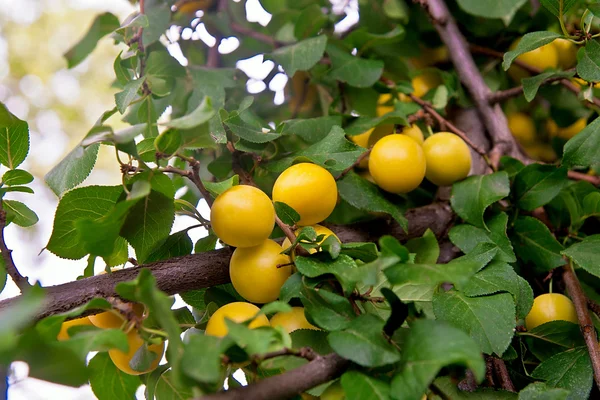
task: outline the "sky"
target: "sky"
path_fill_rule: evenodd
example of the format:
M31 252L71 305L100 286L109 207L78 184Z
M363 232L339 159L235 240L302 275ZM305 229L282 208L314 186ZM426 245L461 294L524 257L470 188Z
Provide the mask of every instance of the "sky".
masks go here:
M54 214L58 200L45 184L42 178L81 138L85 132L79 132L82 122L90 128L102 112L113 107L111 92L106 96L86 96L86 91L94 92L94 87L89 81L97 81L107 87L114 76L111 64L98 66L93 64L94 54L73 70L67 70L64 60L53 61L46 59L40 61L40 51L21 44L30 39L31 30L36 29L48 40L40 46L56 54L62 54L82 36L96 14L106 11L112 12L122 20L136 9L126 0L1 0L0 5L0 99L10 111L30 124L31 147L28 160L20 167L34 172L35 179L31 186L36 195L16 193L9 198L25 202L41 218L34 228L24 229L10 224L5 233L8 248L13 249L13 257L22 274L29 277L30 282L40 281L43 286L54 285L74 280L82 273L86 261L63 260L43 249L51 234ZM24 362L15 362L11 367L13 371L9 391L9 400L74 400L95 399L90 387L72 388L46 382L27 377L28 367ZM288 79L282 72L266 86L263 80L274 67L273 61L265 61L261 55L238 62L238 67L250 77L246 89L251 93L272 90L275 105L284 102L284 88ZM205 29L200 17L190 28L171 27L163 39L170 53L184 65L188 63L179 48L176 40L202 40L210 46L216 41ZM101 151L97 167L81 186L97 184L107 185L120 184L120 175L114 165L114 156L109 148ZM74 33L68 22L50 32L45 32L41 22L45 14L49 20L66 8L84 13L89 21ZM334 7L347 12L348 16L338 25L336 30L343 30L358 21L358 1L332 0ZM257 0L246 0L247 20L267 25L271 18ZM42 63L37 66L27 65L28 73L22 76L19 70L13 71L8 61L12 51L22 51L25 62ZM106 37L95 52L116 56L120 50ZM234 36L223 41L218 49L222 53L228 53L236 49L240 42ZM171 231L175 232L196 223L192 218L178 216ZM15 284L9 279L0 299L16 296L19 292ZM68 109L78 108L80 115L77 124L64 118L65 112L55 108ZM194 242L208 233L203 227L188 232ZM205 218L209 218L209 208L202 199L197 208ZM95 264L95 272L101 272L105 267L101 261ZM7 32L9 26L16 26L24 31ZM143 399L143 386L138 392L138 398ZM181 300L177 298L176 307L183 306ZM5 168L0 166L0 174L5 172Z

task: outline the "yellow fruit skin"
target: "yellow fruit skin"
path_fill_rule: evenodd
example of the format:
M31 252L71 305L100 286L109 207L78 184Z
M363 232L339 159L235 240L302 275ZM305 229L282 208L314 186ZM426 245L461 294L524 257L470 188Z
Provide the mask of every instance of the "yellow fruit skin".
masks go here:
M317 236L322 235L327 235L318 243L320 244L330 236L334 236L338 241L340 241L333 231L321 225L316 224L311 226L316 230ZM284 251L291 246L291 241L287 238L285 238L281 246ZM312 249L308 252L312 254L316 253L316 249ZM297 237L299 234L300 228L294 232ZM294 254L292 251L292 259L296 259Z
M510 130L512 134L519 143L523 145L534 143L536 138L536 130L535 125L532 118L528 115L524 113L520 112L515 112L507 115L508 125Z
M413 95L417 97L421 97L425 95L429 91L434 88L438 86L442 83L438 75L434 73L428 72L424 72L424 73L413 78L411 82L414 90Z
M517 59L531 66L544 70L548 68L557 68L559 61L559 57L555 46L550 43L548 44L518 56ZM508 73L514 81L518 81L531 75L526 71L514 64L509 68ZM520 40L517 40L510 46L510 50L514 50Z
M225 305L218 309L210 318L207 324L205 334L211 336L222 337L227 335L228 331L225 321L226 318L237 323L241 323L254 318L260 310L258 307L252 304L244 302L234 302ZM270 326L269 321L264 314L256 317L249 325L250 330L263 326Z
M374 146L371 152L369 160L369 171L378 186L387 191L393 193L406 193L411 191L418 187L422 181L425 175L426 164L425 157L422 147L413 139L405 135L398 134L394 134L385 137L378 141Z
M402 133L413 139L418 143L421 145L424 143L424 138L422 130L416 125L412 125L403 128Z
M136 330L132 330L128 335L127 338L129 346L129 351L126 353L116 349L112 349L108 351L109 356L117 368L126 373L132 375L139 375L147 373L157 368L164 352L164 343L149 345L148 350L156 354L156 358L151 363L150 367L144 371L137 371L132 369L129 365L129 363L137 351L144 343L144 341Z
M195 0L193 1L180 1L176 3L177 9L180 12L188 14L195 14L196 11L201 10L205 10L211 7L215 0Z
M392 99L392 95L388 93L379 96L376 109L376 115L379 117L391 112L395 109L393 104L385 104L387 103Z
M368 148L369 146L369 139L374 129L375 128L373 128L361 134L349 137L351 141L360 146L364 148ZM367 157L362 159L359 164L359 168L363 168L363 169L368 167L368 155Z
M368 145L370 147L374 145L376 143L382 138L391 134L394 132L394 125L392 124L383 124L385 125L380 125L374 128L369 138Z
M270 323L272 327L281 326L289 333L299 329L313 329L317 330L319 329L308 322L305 316L303 307L292 307L292 311L285 313L281 312L277 313L271 317Z
M426 139L423 145L427 166L426 178L430 181L439 186L446 186L463 179L468 176L471 166L471 156L469 148L465 142L459 137L449 132L441 132L433 135Z
M89 316L90 322L95 326L102 329L118 329L122 326L126 319L117 312L106 311L101 313ZM144 311L144 306L141 304L134 304L133 309L136 315L142 316Z
M237 185L220 194L215 200L211 209L211 225L216 235L226 244L237 247L250 247L259 245L270 236L275 222L275 212L273 204L267 195L259 189L246 185Z
M60 341L64 341L69 339L70 337L68 333L68 329L74 326L79 326L92 325L91 321L90 321L89 317L82 317L84 318L79 318L68 321L62 322L60 330L56 338Z
M567 297L561 294L555 293L549 293L538 296L534 300L533 306L525 319L526 329L531 330L538 326L548 322L558 320L569 321L574 323L578 323L576 311L572 301Z
M317 165L309 163L299 163L288 168L278 177L273 187L273 200L285 203L291 207L300 214L301 218L297 225L301 226L312 225L320 222L326 219L331 213L335 207L338 197L337 187L333 176L325 169Z
M577 46L572 42L566 39L556 39L551 43L556 50L558 57L558 61L561 68L566 69L574 67L577 61Z
M273 240L268 239L258 246L247 248L237 248L234 252L230 260L230 265L229 272L232 283L237 292L244 298L249 301L255 303L265 303L273 301L277 299L281 288L287 279L291 274L291 266L287 266L278 268L277 265L290 263L290 259L287 255L280 254L282 250L281 246Z
M524 145L523 147L528 156L536 160L539 160L545 162L552 162L557 159L557 155L551 145L546 143L536 143L529 145Z
M345 400L346 396L344 391L339 380L332 384L321 394L320 399L323 400Z
M548 124L550 128L549 129L550 134L566 140L568 140L575 136L587 126L587 118L580 118L571 125L567 127L561 128L557 126L553 120L549 120Z

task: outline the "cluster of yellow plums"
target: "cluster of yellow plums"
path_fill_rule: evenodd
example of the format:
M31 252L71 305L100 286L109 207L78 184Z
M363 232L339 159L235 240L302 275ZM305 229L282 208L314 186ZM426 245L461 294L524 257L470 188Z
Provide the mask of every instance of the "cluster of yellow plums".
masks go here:
M60 330L57 336L58 340L62 341L70 339L69 328L76 326L92 325L98 328L105 329L126 329L127 336L127 340L129 348L128 352L124 352L118 349L110 349L108 353L115 366L122 371L131 375L139 375L147 373L157 368L164 352L164 342L157 344L150 344L147 348L150 352L154 353L155 357L148 368L141 371L135 370L130 366L130 362L136 353L146 342L140 335L138 331L130 322L126 317L116 310L110 310L98 314L63 322ZM130 303L132 311L139 318L143 317L145 308L142 304L134 303Z

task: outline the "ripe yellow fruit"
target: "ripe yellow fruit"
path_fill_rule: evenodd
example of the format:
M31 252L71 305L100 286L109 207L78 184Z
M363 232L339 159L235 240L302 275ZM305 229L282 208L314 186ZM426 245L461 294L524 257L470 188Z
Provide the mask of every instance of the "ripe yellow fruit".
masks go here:
M315 230L317 234L317 236L322 235L326 236L318 243L320 244L330 236L334 236L338 241L340 241L333 231L321 225L316 224L312 226ZM281 246L284 251L291 246L291 241L287 238L285 238ZM312 249L308 252L312 254L316 252L316 249ZM300 228L294 232L297 237L299 234ZM296 258L295 257L294 253L292 253L292 259Z
M131 368L129 364L135 354L145 342L140 336L138 332L134 329L128 334L127 339L129 347L129 351L125 353L117 349L112 349L108 351L108 353L115 366L122 371L131 375L139 375L147 373L157 368L164 352L164 343L148 345L148 350L156 355L149 368L143 371L137 371Z
M420 56L417 58L411 58L409 61L415 69L420 69L432 66L438 63L448 62L449 58L449 54L448 50L446 46L441 46L434 48L422 47Z
M534 143L536 138L536 128L533 119L528 115L524 113L520 112L515 112L507 115L508 126L512 134L519 143L523 145Z
M337 202L338 194L335 180L331 174L325 169L315 164L307 163L299 163L288 168L278 177L273 187L273 200L285 203L291 207L300 214L301 218L297 225L301 226L312 225L320 222L326 219L332 212Z
M376 143L382 138L393 133L394 131L394 125L392 124L383 124L385 125L380 125L374 128L374 129L369 138L368 144L370 148L372 146Z
M394 134L385 137L378 141L374 146L371 152L369 162L369 171L375 181L382 189L392 193L406 193L411 191L420 185L425 175L426 164L425 157L422 147L413 139L405 135L398 134Z
M578 323L576 311L572 301L567 297L561 294L555 293L546 293L535 298L533 305L525 320L526 329L531 330L538 326L548 322L558 320L569 321L574 323Z
M369 139L371 135L371 134L374 130L374 128L372 128L367 131L361 134L349 137L351 141L360 146L364 148L368 148L370 146L369 143ZM368 156L361 160L359 164L359 168L367 168L368 166Z
M91 321L90 321L89 317L82 317L84 318L79 318L68 321L62 322L60 330L56 338L60 341L68 340L71 337L68 333L68 329L75 326L84 326L88 325L88 326L92 325Z
M577 61L577 46L572 42L570 40L559 38L550 43L553 45L556 50L558 57L558 63L561 68L566 69L574 67Z
M379 96L377 103L376 111L376 115L379 117L384 115L395 110L393 103L389 101L392 99L392 94L387 93Z
M214 2L214 0L181 0L176 3L177 11L188 14L195 14L196 11L201 10L206 10L211 7Z
M422 131L419 126L418 127L415 123L414 125L407 126L402 129L402 134L404 134L418 142L421 146L424 142L424 136Z
M229 272L232 283L237 292L244 298L249 301L255 303L265 303L273 301L279 297L280 289L291 274L291 266L287 266L278 268L278 265L290 263L290 259L287 255L281 254L282 249L280 245L272 240L268 239L258 246L247 248L237 248L234 252L230 260L230 265Z
M417 97L421 97L423 96L432 89L440 85L442 82L438 74L431 72L427 71L413 78L411 82L414 90L413 94Z
M270 323L272 327L281 326L289 333L299 329L312 329L317 330L319 329L308 322L305 316L303 307L292 307L292 311L286 313L282 312L277 313L271 317Z
M321 400L345 400L346 396L344 391L339 380L332 384L328 387L326 389L320 396Z
M260 244L270 236L275 222L275 212L273 204L267 195L259 189L248 185L239 185L232 187L219 195L215 200L211 209L211 225L216 235L226 244L236 247L252 247Z
M426 139L423 145L427 166L426 178L430 181L439 186L444 186L452 184L467 177L471 167L471 154L468 146L461 138L454 134L449 132L439 132Z
M551 145L547 143L534 143L532 144L523 146L524 149L528 156L533 159L545 162L552 162L557 159L557 155Z
M118 311L114 310L115 311L107 311L97 314L88 316L90 321L94 326L103 329L120 329L125 321L125 317L121 315ZM144 305L137 303L133 305L133 310L135 314L139 317L143 316L144 310Z
M210 318L207 324L205 334L211 336L222 337L227 335L228 329L224 319L232 320L237 323L241 323L253 319L249 326L250 329L254 329L263 326L270 326L269 321L264 314L257 316L256 315L260 310L258 307L252 304L244 302L233 302L220 307Z
M544 70L548 68L557 68L559 61L559 56L555 46L550 43L520 55L517 59L531 66ZM531 75L528 72L514 64L509 68L508 73L516 82ZM514 50L521 39L514 41L509 50Z
M547 129L551 136L556 136L565 140L569 140L581 131L587 126L587 118L580 118L572 124L568 126L563 128L559 127L552 119L548 120L547 125Z

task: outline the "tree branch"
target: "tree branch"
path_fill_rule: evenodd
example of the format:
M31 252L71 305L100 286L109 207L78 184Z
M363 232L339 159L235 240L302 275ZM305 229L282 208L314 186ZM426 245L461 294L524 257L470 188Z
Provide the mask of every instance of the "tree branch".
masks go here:
M501 156L507 154L522 160L524 156L517 145L508 127L506 117L499 105L490 105L488 99L491 93L477 67L469 50L469 46L443 0L418 0L429 14L440 37L448 49L450 57L462 83L470 93L486 128L492 143L492 150L490 156L493 165L497 165Z
M247 386L245 386L201 397L202 400L283 400L288 399L309 389L334 379L341 375L351 363L349 361L334 353L324 356L318 356L312 361L297 368L278 375L272 376Z
M46 296L44 306L35 317L36 320L52 315L66 312L84 304L94 298L118 297L114 287L119 283L133 280L137 277L141 268L149 268L156 280L158 288L170 295L213 286L229 282L229 260L233 251L229 247L203 253L184 256L116 271L46 288ZM447 203L433 203L433 204L406 211L406 217L409 222L409 232L405 233L397 223L383 220L376 220L347 226L328 224L342 242L373 241L386 234L392 235L401 241L420 236L429 228L438 236L442 236L452 222L454 214ZM16 297L0 301L0 312L12 305L20 297Z
M516 97L523 94L524 90L523 86L521 85L509 89L495 92L490 94L489 100L491 104L499 103L507 99L512 97ZM555 82L560 81L564 78L558 77L552 77L543 81L540 85L546 85Z
M28 287L30 287L27 277L24 277L18 270L16 266L12 257L12 250L8 248L6 244L4 235L4 231L6 227L6 219L7 215L5 210L3 208L1 200L0 203L0 252L4 262L6 270L14 282L19 288L21 292Z
M568 171L568 177L573 180L579 180L586 181L596 186L600 186L600 176L592 175L588 175L588 174L575 171Z
M253 30L237 23L231 20L229 26L234 32L242 34L242 35L250 37L261 42L267 43L275 47L275 48L282 44L269 35L264 34Z
M495 357L490 357L497 377L499 378L502 389L512 392L517 392L517 391L511 379L506 366L503 360Z
M594 377L597 387L600 388L600 349L594 325L587 308L588 304L587 299L584 293L571 263L571 262L563 267L563 279L570 297L573 301L577 314L581 331L588 349L594 373Z

